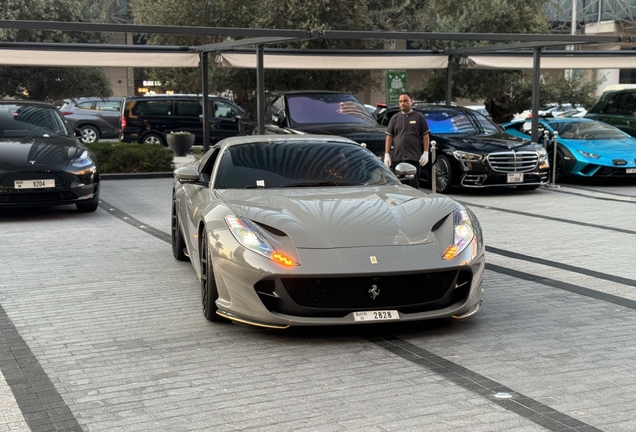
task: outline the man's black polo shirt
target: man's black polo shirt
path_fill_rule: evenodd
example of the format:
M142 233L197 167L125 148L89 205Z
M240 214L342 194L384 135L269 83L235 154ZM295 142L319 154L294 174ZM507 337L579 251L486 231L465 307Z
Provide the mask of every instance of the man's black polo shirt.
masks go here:
M419 112L413 110L407 115L403 114L401 111L392 116L387 127L387 135L393 136L393 150L392 159L396 161L405 161L407 160L418 161L423 153L423 136L430 131L424 115Z

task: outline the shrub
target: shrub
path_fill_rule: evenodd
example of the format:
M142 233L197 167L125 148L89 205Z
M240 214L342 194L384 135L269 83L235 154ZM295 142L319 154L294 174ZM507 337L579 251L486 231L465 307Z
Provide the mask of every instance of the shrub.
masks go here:
M106 143L99 142L85 145L95 153L100 171L103 173L131 173L154 172L169 172L173 170L173 153L168 149L160 145L129 143Z

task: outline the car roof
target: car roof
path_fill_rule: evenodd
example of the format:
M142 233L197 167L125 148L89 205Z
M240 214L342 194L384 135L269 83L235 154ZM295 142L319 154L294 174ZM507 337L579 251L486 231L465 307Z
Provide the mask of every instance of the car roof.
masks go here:
M312 94L342 94L355 96L351 93L339 91L321 90L282 90L280 91L272 91L267 94L274 95L291 95Z
M226 148L244 144L261 143L267 141L273 143L289 143L302 141L303 142L328 142L332 143L351 144L361 147L360 144L347 138L331 135L320 135L306 134L300 135L296 134L291 136L281 135L259 135L241 136L226 138L212 147L217 147Z

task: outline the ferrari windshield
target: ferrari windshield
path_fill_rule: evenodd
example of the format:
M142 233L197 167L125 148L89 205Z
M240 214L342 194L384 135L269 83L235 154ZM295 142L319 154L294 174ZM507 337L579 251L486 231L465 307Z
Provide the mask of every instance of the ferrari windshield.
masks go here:
M579 122L549 122L550 126L556 131L558 131L560 137L564 139L585 140L617 140L629 138L629 135L614 127L608 124L597 121L583 121Z
M377 185L400 184L399 180L371 152L354 144L340 143L329 141L280 141L271 143L266 142L237 145L228 148L222 156L214 185L215 189L303 187Z
M360 101L352 95L336 93L325 93L323 94L312 94L306 95L288 96L287 103L292 127L296 127L300 125L315 124L358 124L376 126L377 122Z
M500 132L497 126L485 117L477 112L466 112L461 110L447 109L430 110L422 111L426 118L431 134L469 134L473 135L480 134L486 134L488 135Z
M63 119L60 113L53 107L45 105L39 105L19 104L0 104L0 138L9 138L40 137L62 136L66 137L70 136Z

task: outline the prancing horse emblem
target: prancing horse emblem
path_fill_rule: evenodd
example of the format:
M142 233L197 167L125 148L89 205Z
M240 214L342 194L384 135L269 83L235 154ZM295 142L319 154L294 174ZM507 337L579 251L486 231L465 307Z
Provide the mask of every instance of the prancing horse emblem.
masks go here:
M34 160L30 160L29 163L33 165L37 162Z
M380 292L380 290L377 285L372 285L372 287L368 292L370 295L372 300L374 300L379 296Z

